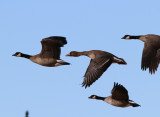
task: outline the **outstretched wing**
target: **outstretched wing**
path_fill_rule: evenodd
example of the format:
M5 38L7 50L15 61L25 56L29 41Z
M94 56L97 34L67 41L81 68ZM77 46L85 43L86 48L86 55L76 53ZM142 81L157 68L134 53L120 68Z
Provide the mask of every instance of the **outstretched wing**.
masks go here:
M47 38L42 39L41 43L42 45L42 49L40 54L42 57L49 58L53 58L60 59L61 49L60 47L62 47L66 44L67 44L66 38L64 37L56 36L52 36Z
M129 99L128 92L125 87L122 87L124 86L117 83L114 83L114 86L111 92L112 96L113 99L120 100L124 100L128 101Z
M90 63L84 76L84 80L82 84L82 86L85 86L85 88L90 86L91 85L97 80L99 79L97 78L101 78L100 77L107 69L112 63L113 61L113 59L109 57L98 57L94 59L91 59Z
M156 48L155 50L152 46L145 44L143 51L142 58L141 69L143 70L147 70L145 69L149 68L149 72L152 74L153 72L154 74L157 69L159 64L160 57L160 53L159 49L158 52Z

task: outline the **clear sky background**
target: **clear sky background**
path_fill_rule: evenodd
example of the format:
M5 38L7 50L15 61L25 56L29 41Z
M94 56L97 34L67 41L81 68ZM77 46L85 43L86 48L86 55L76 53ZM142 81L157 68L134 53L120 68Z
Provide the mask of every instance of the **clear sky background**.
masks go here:
M30 112L30 117L113 117L149 117L153 116L156 117L160 116L159 106L160 104L160 67L155 75L150 75L148 71L141 71L141 59L144 43L138 40L131 40L129 41L120 39L126 34L136 35L149 34L160 34L160 0L76 0L0 0L0 20L1 44L0 48L1 52L0 65L0 117L23 117L26 110ZM83 76L88 66L90 59L84 56L78 57L65 57L66 54L73 50L80 51L94 50L92 49L107 51L119 57L124 58L128 64L124 65L112 64L106 72L102 75L100 79L93 84L90 88L85 89L81 84L83 80ZM63 36L67 37L68 44L63 47L62 50L61 59L71 63L71 66L63 66L51 68L40 66L26 59L14 57L11 55L19 51L24 53L33 55L38 54L41 50L41 39L49 36ZM133 108L134 107L122 108L115 107L101 101L88 99L90 95L94 94L105 97L109 95L115 81L126 87L129 93L130 99L141 105L141 107Z

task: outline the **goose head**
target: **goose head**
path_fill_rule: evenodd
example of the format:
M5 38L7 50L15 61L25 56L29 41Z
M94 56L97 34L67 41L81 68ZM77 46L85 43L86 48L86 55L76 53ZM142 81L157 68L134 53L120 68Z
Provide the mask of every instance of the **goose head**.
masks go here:
M76 51L72 51L65 56L71 56L76 57L81 55L78 54L80 53Z
M22 55L22 53L20 52L17 52L11 56L21 57Z
M91 96L87 98L91 99L96 99L98 97L95 95L91 95Z
M120 39L130 39L130 35L125 35L125 36Z

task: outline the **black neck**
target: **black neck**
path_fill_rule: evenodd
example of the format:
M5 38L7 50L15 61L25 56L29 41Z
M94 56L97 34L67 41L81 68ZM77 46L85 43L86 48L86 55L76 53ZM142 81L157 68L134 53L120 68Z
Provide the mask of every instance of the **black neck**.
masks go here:
M26 116L24 117L28 117L29 113L30 112L26 111Z
M106 98L104 97L96 96L96 99L99 100L104 100Z
M29 55L21 53L21 57L25 57L24 58L30 59L31 55Z
M139 36L130 36L130 39L139 39L141 37Z
M28 113L27 112L25 117L28 117Z

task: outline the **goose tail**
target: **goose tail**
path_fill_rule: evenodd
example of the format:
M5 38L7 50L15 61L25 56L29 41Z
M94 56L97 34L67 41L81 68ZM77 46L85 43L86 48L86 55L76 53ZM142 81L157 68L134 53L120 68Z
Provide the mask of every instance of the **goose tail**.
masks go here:
M131 100L129 100L129 104L133 107L139 107L140 105Z

